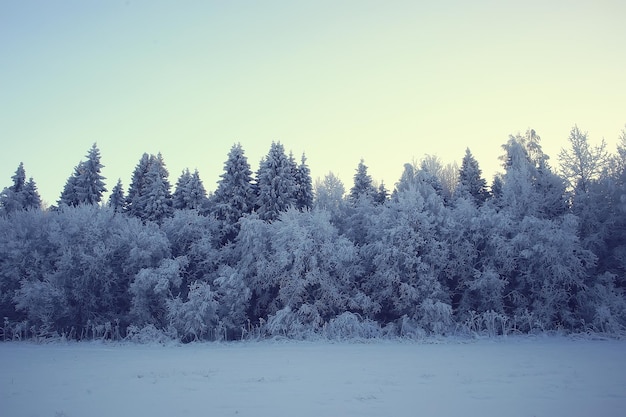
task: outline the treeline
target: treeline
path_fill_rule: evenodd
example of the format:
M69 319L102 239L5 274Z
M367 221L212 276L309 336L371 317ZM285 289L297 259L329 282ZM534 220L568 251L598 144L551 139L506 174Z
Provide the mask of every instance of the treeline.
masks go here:
M183 171L172 191L162 155L142 155L126 194L119 180L104 203L105 186L99 150L95 144L67 181L57 205L43 211L34 180L27 181L22 164L0 197L0 317L4 317L1 336L4 340L61 336L73 339L107 338L136 340L174 338L186 341L280 336L293 337L363 338L392 336L419 337L426 335L552 331L625 334L626 322L626 132L622 132L616 153L607 152L606 145L590 146L587 135L574 126L569 137L569 147L560 151L558 171L551 167L534 130L510 137L503 147L503 172L488 186L475 159L468 148L460 166L443 167L437 158L427 157L419 164L407 164L392 192L375 184L361 160L348 193L332 173L313 184L305 156L298 162L278 143L273 143L254 176L241 145L232 146L216 191L208 195L197 172Z

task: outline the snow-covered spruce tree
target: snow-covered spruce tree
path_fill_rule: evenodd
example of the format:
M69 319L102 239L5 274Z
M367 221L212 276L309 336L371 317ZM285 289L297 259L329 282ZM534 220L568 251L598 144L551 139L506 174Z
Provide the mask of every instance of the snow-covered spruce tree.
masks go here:
M363 159L361 159L358 165L355 173L353 186L350 190L348 197L349 201L354 205L359 199L364 198L374 200L377 193L376 189L373 185L372 177L368 173L368 168L365 164Z
M184 194L186 203L186 209L199 210L204 211L208 204L207 193L202 181L200 178L197 168L191 175L190 181L186 185Z
M127 213L136 217L143 218L144 208L142 205L142 197L145 192L145 183L147 174L153 157L146 153L144 153L134 170L131 181L126 198L125 209Z
M313 208L313 190L310 170L306 162L306 157L303 153L300 164L296 168L295 172L296 194L295 198L296 200L295 207L300 210L307 210Z
M257 209L257 213L262 220L269 221L276 220L283 211L296 204L296 198L297 186L294 174L293 164L285 153L283 145L279 142L273 142L267 156L261 161L257 175L257 186L258 190Z
M20 163L15 173L12 177L13 185L5 188L0 195L0 214L9 214L18 210L33 209L41 209L41 200L34 181L31 177L27 183L23 163Z
M218 220L222 223L221 230L222 239L223 243L232 242L238 234L239 230L238 221L244 214L248 214L253 211L256 197L252 185L252 171L240 143L233 145L228 155L228 158L224 165L224 170L218 183L217 189L211 198L211 205L213 213Z
M455 195L456 198L466 198L470 197L473 202L479 206L485 202L489 196L489 194L487 190L486 181L482 176L482 172L477 161L472 154L469 148L467 148L462 163L459 173L459 180Z
M36 183L31 176L28 181L25 185L23 191L23 207L26 209L34 209L38 210L42 208L42 203L41 198L37 189Z
M104 178L101 174L101 170L103 166L100 162L100 152L95 142L88 152L86 161L82 161L75 167L73 175L67 181L59 201L59 205L76 206L83 204L98 204L102 199L103 193L107 191L104 184Z
M146 221L152 221L160 223L166 218L173 214L172 199L170 189L171 187L168 178L169 174L166 168L161 153L151 159L148 170L145 176L143 187L140 194L139 203L142 209L142 219Z
M118 213L124 212L125 208L125 204L126 202L124 197L124 193L122 183L120 178L112 190L108 202L108 206L115 212L120 212Z
M175 186L175 190L172 195L172 205L174 210L178 210L182 209L187 208L186 197L186 188L191 180L191 174L188 168L185 168L182 172L177 181Z

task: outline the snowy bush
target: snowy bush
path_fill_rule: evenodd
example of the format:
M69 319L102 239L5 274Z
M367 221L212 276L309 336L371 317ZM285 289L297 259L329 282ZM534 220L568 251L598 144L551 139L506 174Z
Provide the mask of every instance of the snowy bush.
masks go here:
M310 334L302 323L297 315L293 312L289 306L288 306L269 316L266 324L265 325L265 330L268 335L272 337L279 336L287 337L297 339L306 339Z
M139 325L150 324L154 324L163 327L165 324L165 318L167 310L167 300L172 298L172 290L178 288L182 281L180 274L181 269L186 261L185 257L175 259L164 259L157 268L145 268L139 271L131 285L129 290L133 297L131 309L130 313L134 323Z
M127 329L127 333L126 340L136 343L144 344L157 343L163 344L172 341L173 337L173 334L156 328L153 324L148 324L148 325L141 327L134 325L130 325Z
M21 286L14 298L16 304L16 308L26 312L29 320L36 326L41 326L48 329L58 323L67 313L67 301L63 292L48 281L29 281L23 280Z
M382 336L382 331L377 322L369 319L364 319L358 315L351 312L345 312L332 319L324 326L323 335L327 338L333 340L366 339L377 338Z
M179 337L184 341L195 341L206 337L209 329L214 327L217 323L217 314L218 304L216 300L216 294L211 289L209 284L196 281L189 287L188 300L184 302L178 297L174 299L167 300L167 317L171 326L176 330Z
M425 299L420 306L420 318L419 322L422 327L428 330L431 334L438 335L445 335L451 331L453 322L452 311L452 307L448 304L430 299Z
M400 318L399 323L399 336L405 338L417 340L422 339L426 336L425 330L413 319L405 315Z

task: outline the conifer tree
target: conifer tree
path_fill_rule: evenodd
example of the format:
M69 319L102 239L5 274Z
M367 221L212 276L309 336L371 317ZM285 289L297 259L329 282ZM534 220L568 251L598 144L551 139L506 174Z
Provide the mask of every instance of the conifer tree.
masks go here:
M145 189L145 179L151 163L151 156L145 152L140 159L133 173L131 181L126 198L125 209L127 213L140 218L143 216L143 208L141 204L142 196Z
M36 183L32 177L30 177L28 183L27 181L23 189L23 209L41 209L42 205L41 198L37 189Z
M187 209L193 209L200 210L207 206L207 195L206 190L201 179L200 178L198 170L196 168L191 176L185 188L185 200Z
M285 153L283 145L279 142L273 142L270 148L268 155L261 161L257 176L258 194L259 192L257 203L258 209L257 211L260 218L266 221L272 221L277 219L281 212L285 211L296 203L296 182L294 177L293 164L289 159Z
M468 147L464 156L459 174L459 182L456 193L457 197L468 197L472 199L476 205L480 205L485 202L488 197L488 193L485 180L482 176L482 172L477 161L472 154Z
M86 161L82 161L75 167L73 175L68 179L60 198L59 203L70 206L77 206L83 204L97 204L101 201L103 193L107 191L104 184L104 178L101 174L101 170L103 166L100 162L100 152L95 142L88 152Z
M21 161L14 175L11 177L13 181L13 186L11 186L12 191L18 193L22 190L25 185L26 179L25 170L22 162Z
M188 169L185 169L182 173L177 182L175 191L172 196L174 209L195 209L200 210L206 206L206 191L197 171L196 169L192 175Z
M233 145L224 164L224 171L221 175L217 188L211 199L213 213L222 224L222 238L224 242L233 240L236 236L239 229L237 225L240 218L245 214L251 213L254 208L256 198L252 184L252 172L246 156L240 143Z
M301 160L301 163L297 166L295 171L296 193L296 209L303 210L310 209L313 204L313 194L312 181L309 168L306 162L306 157L303 153Z
M372 178L368 173L368 168L365 164L363 159L361 159L358 165L354 178L354 184L350 191L349 199L353 204L361 198L373 199L377 192L373 184Z
M178 179L176 184L176 188L172 196L172 203L174 209L182 209L187 208L186 197L186 188L188 184L191 180L191 175L188 168L183 171Z
M142 219L159 223L165 218L173 215L171 188L168 178L169 174L166 168L161 154L159 153L156 157L152 157L147 174L146 174L143 188L141 192L140 203L143 210Z
M0 213L7 214L18 210L29 209L41 209L41 200L35 183L32 177L26 183L26 177L25 170L22 163L20 163L15 173L12 177L13 185L4 189L0 195Z
M123 212L125 208L125 201L122 183L120 178L117 183L112 190L110 197L109 195L108 206L116 212Z
M374 202L378 204L383 204L388 200L389 196L389 192L384 184L384 182L381 182L375 195Z

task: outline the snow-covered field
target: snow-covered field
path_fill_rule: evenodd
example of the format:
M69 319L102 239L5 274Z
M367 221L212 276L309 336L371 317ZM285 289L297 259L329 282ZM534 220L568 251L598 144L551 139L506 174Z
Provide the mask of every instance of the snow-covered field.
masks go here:
M257 342L171 346L93 343L48 344L0 343L0 416L82 417L163 416L410 416L626 416L626 341L578 340L558 337L510 338L505 339L437 342L425 343L380 341L368 343L280 342Z

